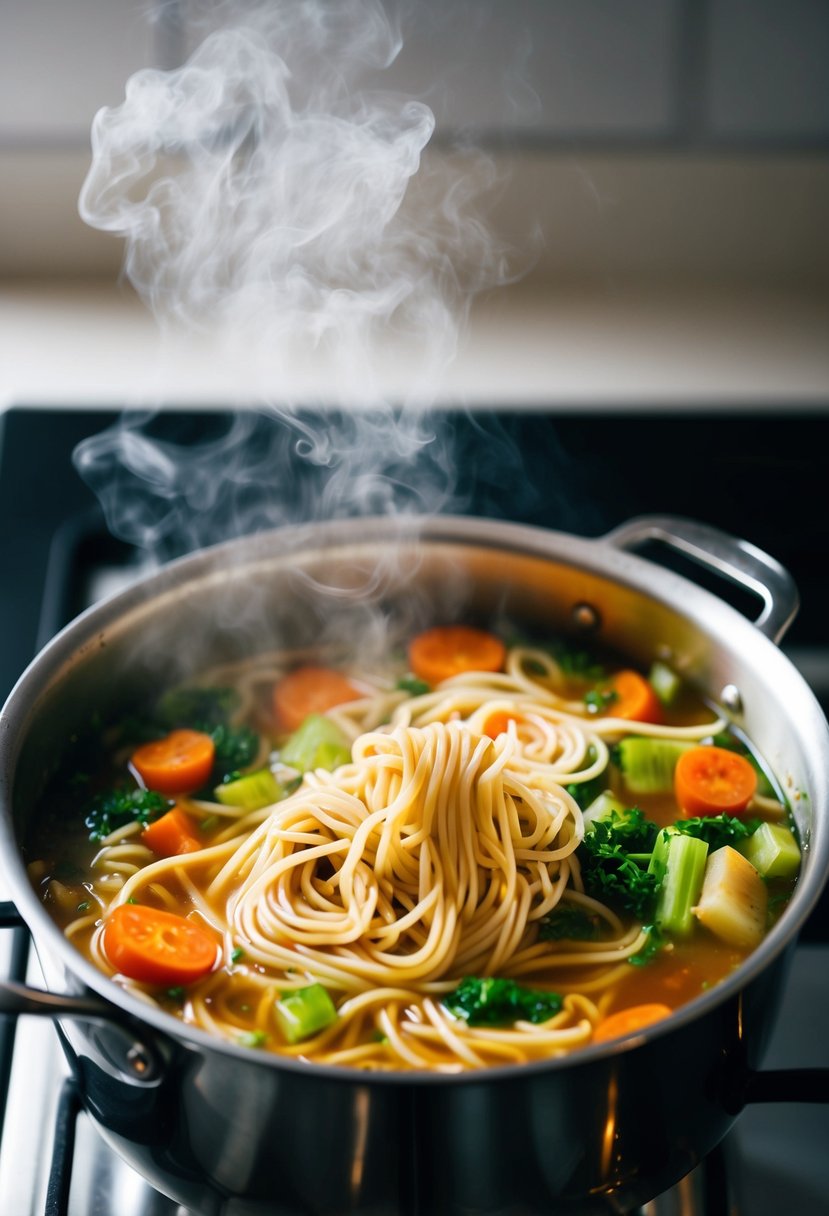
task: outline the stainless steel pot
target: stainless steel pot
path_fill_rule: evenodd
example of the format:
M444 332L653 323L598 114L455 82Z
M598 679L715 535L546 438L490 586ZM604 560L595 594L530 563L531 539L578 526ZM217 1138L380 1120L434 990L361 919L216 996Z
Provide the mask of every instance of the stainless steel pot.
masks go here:
M7 986L2 1009L54 1014L85 1103L114 1147L161 1190L205 1216L360 1213L364 1216L438 1216L451 1213L621 1212L679 1180L721 1139L746 1101L765 1098L826 1098L829 1083L817 1073L799 1090L796 1077L757 1072L798 931L818 899L829 863L829 729L811 692L776 645L798 606L788 574L766 554L704 526L674 519L639 519L597 541L493 521L444 518L421 524L364 519L265 534L190 556L80 617L47 646L20 680L0 716L1 845L16 905L32 932L51 995ZM663 654L733 717L764 754L790 798L805 849L803 872L790 908L762 945L733 976L647 1032L564 1059L455 1077L412 1074L363 1075L346 1069L310 1066L218 1042L123 993L74 951L38 901L25 871L27 826L43 786L95 715L116 716L142 695L221 659L283 646L380 647L430 621L506 616L550 631L590 635L642 662ZM757 595L760 612L754 624L701 587L631 552L648 539L662 542Z

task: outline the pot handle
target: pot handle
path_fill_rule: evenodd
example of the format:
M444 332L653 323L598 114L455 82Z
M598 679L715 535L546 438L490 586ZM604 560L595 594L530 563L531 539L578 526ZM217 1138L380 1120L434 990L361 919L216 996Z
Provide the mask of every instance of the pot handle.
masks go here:
M712 526L680 517L655 515L635 518L607 533L601 540L621 550L630 550L650 541L661 542L711 571L757 595L763 602L762 610L754 622L755 626L775 643L779 643L792 621L799 607L799 597L795 583L788 571L776 560L749 542L739 539Z
M56 994L11 980L3 980L0 984L0 1015L16 1016L22 1014L61 1018L72 1018L85 1021L103 1023L116 1032L117 1048L106 1050L111 1062L115 1064L134 1080L147 1084L158 1082L163 1073L163 1062L159 1050L149 1042L144 1034L138 1035L139 1024L117 1007L97 997ZM0 901L0 928L24 928L24 922L12 901Z
M111 1062L124 1071L132 1080L151 1085L162 1077L164 1070L161 1054L143 1035L139 1038L131 1018L116 1007L98 998L57 994L12 981L3 981L0 985L0 1014L16 1016L22 1014L59 1018L71 1018L83 1021L103 1023L116 1032L116 1045L109 1047L106 1053Z

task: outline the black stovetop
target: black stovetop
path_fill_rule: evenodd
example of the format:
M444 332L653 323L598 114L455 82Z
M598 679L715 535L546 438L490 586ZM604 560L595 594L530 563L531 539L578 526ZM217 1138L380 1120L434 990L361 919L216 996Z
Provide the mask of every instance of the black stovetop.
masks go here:
M433 415L459 468L448 507L463 513L513 520L595 537L636 515L655 513L693 517L750 541L782 561L800 587L802 606L785 644L794 649L829 647L829 528L826 523L826 491L829 480L829 411L801 413L784 407L759 413L692 410L573 413L565 410L443 412ZM0 600L0 697L4 695L48 632L80 609L87 589L71 575L59 592L66 601L40 607L51 556L53 567L130 561L129 548L107 536L95 496L73 468L72 453L76 443L113 425L119 414L102 410L13 409L0 416L0 558L5 593ZM250 426L246 442L254 458L267 444L270 458L283 461L279 484L269 486L260 460L257 486L248 488L247 516L259 522L283 517L286 499L284 466L287 460L295 492L295 518L304 518L321 496L327 471L295 454L296 432L272 417L261 416ZM215 440L231 427L234 415L220 411L160 411L146 432L185 450ZM171 528L158 547L157 557L168 559L199 543L228 539L245 523L219 508L204 528ZM306 415L325 423L325 411L306 411ZM129 478L123 479L125 493L132 491ZM62 585L53 572L52 587Z

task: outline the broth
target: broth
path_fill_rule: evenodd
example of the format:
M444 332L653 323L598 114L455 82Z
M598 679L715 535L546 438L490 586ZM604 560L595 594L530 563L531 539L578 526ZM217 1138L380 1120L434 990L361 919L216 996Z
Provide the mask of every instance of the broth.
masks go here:
M380 671L364 671L272 654L206 673L185 689L172 690L138 716L103 729L46 793L29 846L30 875L50 912L80 951L118 982L177 1017L237 1045L360 1068L460 1070L560 1055L647 1026L729 975L759 941L791 895L800 854L784 803L746 744L663 664L644 677L611 656L587 655L560 642L503 642L495 633L453 626L427 631Z

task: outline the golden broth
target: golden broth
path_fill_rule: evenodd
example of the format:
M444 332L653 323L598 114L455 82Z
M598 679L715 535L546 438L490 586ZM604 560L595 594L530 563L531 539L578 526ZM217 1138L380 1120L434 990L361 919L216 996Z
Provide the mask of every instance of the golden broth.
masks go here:
M123 782L135 790L135 728L115 725L92 744L95 760L83 773L66 774L47 792L29 848L30 875L54 918L92 962L177 1017L240 1045L363 1068L434 1068L447 1071L543 1058L585 1047L610 1013L649 1003L675 1009L730 974L749 952L695 924L691 936L648 936L646 919L584 887L581 812L572 794L597 782L661 829L682 816L672 792L631 797L612 753L619 739L652 731L696 742L721 727L708 707L685 688L657 726L615 719L608 689L618 667L568 673L546 650L524 646L507 650L503 672L467 670L426 690L413 684L404 659L379 672L339 671L354 685L354 699L327 708L323 716L348 744L347 761L301 774L286 761L292 745L273 714L271 691L293 671L290 658L273 655L205 676L203 688L232 686L236 702L225 733L247 726L256 733L256 756L243 768L269 772L281 783L279 800L253 809L219 802L222 784L214 774L206 791L179 793L174 799L193 835L192 851L160 858L146 845L140 823L124 821L94 843L84 822L100 794ZM117 971L107 953L106 926L120 904L183 915L215 941L217 965L193 982L159 983ZM459 982L467 976L511 981L526 991L560 994L561 1006L551 1012L482 1022L452 1005ZM285 1037L284 1002L321 985L334 1011L328 1021L295 1041ZM588 936L544 935L563 909L581 919ZM790 892L792 881L770 884L773 920ZM767 798L749 812L777 820L786 815L783 806Z

